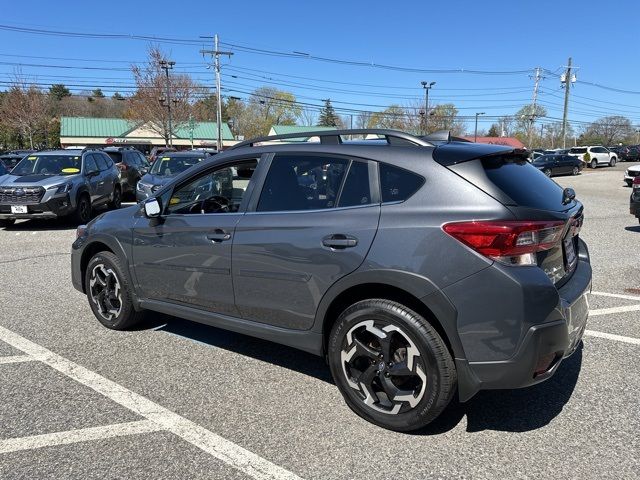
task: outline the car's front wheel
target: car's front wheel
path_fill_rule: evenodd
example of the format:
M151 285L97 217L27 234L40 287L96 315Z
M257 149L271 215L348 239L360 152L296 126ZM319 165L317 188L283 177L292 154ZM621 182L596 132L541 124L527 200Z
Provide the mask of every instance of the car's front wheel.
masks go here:
M551 177L552 173L551 169L547 168L543 170L543 172L547 177Z
M353 411L365 419L384 428L399 431L411 431L425 426L438 417L452 399L457 383L455 364L443 339L425 318L399 303L382 299L371 299L358 302L346 309L337 320L332 329L329 340L328 359L332 375L346 402Z
M91 218L91 212L92 208L90 199L87 194L81 194L77 202L76 209L73 216L76 223L80 224L84 224L88 222Z
M576 166L574 167L573 167L572 171L572 175L578 175L580 171L578 167Z
M617 161L615 157L612 157L610 160L609 165L610 167L614 167L616 165Z
M141 321L143 313L135 310L131 297L131 291L123 267L115 254L105 251L93 256L89 262L85 274L85 288L90 306L95 316L105 327L116 330L123 330L133 326Z
M121 208L122 197L122 193L120 187L116 186L114 189L111 202L109 202L108 207L111 209L115 210Z
M597 166L597 160L593 159L594 160L591 160L590 164L590 168L595 169Z

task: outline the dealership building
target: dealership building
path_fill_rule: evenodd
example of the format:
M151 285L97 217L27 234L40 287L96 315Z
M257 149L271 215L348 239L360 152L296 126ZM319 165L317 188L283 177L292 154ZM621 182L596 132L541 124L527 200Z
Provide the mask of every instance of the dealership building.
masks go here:
M147 124L118 118L66 117L61 117L60 143L62 147L77 146L106 146L110 145L133 146L143 151L148 151L155 146L165 146L165 139ZM217 124L213 122L192 122L178 125L173 131L172 142L173 146L179 149L185 149L193 147L216 147L217 139ZM224 122L221 126L221 134L223 147L228 147L237 143L228 125Z

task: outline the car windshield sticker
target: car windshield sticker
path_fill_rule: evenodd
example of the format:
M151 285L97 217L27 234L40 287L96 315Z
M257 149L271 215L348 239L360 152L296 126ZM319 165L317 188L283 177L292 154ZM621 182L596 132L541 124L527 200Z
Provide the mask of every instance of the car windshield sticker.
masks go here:
M79 173L80 171L79 169L75 168L65 168L61 170L62 173L71 174Z

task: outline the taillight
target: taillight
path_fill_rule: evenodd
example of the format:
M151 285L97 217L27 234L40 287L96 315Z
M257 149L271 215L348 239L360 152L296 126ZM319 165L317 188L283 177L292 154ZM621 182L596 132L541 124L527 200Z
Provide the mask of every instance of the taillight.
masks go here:
M533 265L537 264L535 253L553 248L561 241L565 225L564 221L472 221L445 224L442 228L445 232L482 255L507 265Z
M640 188L640 176L636 176L633 180L632 184L632 188L636 189L639 188Z

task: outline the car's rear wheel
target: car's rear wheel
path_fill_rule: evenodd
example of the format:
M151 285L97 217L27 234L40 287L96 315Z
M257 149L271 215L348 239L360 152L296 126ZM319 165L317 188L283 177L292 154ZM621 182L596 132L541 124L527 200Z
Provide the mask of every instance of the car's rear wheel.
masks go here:
M543 172L547 177L551 177L552 172L551 169L547 168L548 169L544 169Z
M0 228L4 228L12 226L15 222L15 220L13 219L0 219Z
M333 378L350 408L361 417L384 428L399 431L411 431L425 426L438 417L452 399L457 383L456 368L444 340L425 318L397 302L381 299L371 299L358 302L346 309L337 320L332 329L329 340L328 358Z
M572 175L578 175L580 171L578 167L576 166L574 167L573 167L572 171Z
M91 218L91 204L89 196L86 194L82 194L78 199L74 215L74 219L76 223L80 224L84 224L88 222Z
M109 202L108 207L113 210L118 209L121 207L122 197L122 193L120 187L116 186L114 189L111 202Z
M95 316L105 327L116 330L123 330L133 326L141 321L143 313L135 310L131 297L129 284L123 268L115 254L106 251L95 254L89 262L85 274L85 288L90 306Z
M597 160L593 159L594 160L591 160L590 164L590 168L595 169L597 166Z

